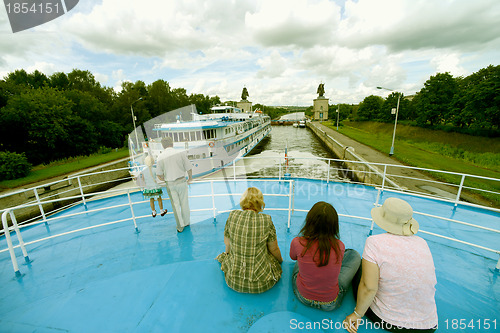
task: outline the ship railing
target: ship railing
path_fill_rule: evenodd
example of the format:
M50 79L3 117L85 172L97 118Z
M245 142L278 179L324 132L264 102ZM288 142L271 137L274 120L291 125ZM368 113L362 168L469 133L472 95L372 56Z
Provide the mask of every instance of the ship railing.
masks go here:
M371 163L338 159L318 158L288 157L288 168L286 158L278 155L264 158L260 157L245 157L220 171L208 177L208 179L243 178L276 178L280 179L291 178L305 178L322 180L328 182L347 182L377 187L382 191L395 190L430 197L458 204L477 206L499 212L498 205L500 201L500 179L475 175L406 166L377 163ZM30 208L34 212L28 217L20 217L21 223L29 223L40 218L45 219L46 212L41 200L49 200L53 198L65 198L69 200L61 200L54 211L53 207L49 207L54 213L79 202L69 198L75 195L90 192L97 187L110 187L130 180L129 167L76 175L71 177L21 190L0 195L0 205L5 208L0 209L0 213L13 206ZM266 175L255 175L250 164L256 160L264 160L266 165L275 165L275 172L271 173L271 169L266 169ZM478 204L470 202L469 198L463 199L465 191L488 197ZM445 175L455 177L456 182L448 182L436 179ZM353 177L353 170L346 167L346 162L359 166L356 170L357 176ZM411 171L417 170L422 177L405 176L406 170ZM412 188L404 187L405 182L418 183ZM309 161L320 162L321 165L308 165ZM418 189L429 188L434 189L436 193ZM423 173L434 175L436 178L424 177ZM33 207L32 203L37 203L38 209ZM85 199L83 195L81 201L85 204Z
M9 251L14 271L17 277L21 276L15 252L15 248L21 248L24 259L27 264L31 263L26 246L67 235L78 233L115 224L132 221L136 232L139 233L138 220L144 218L149 218L150 215L137 216L133 206L140 205L149 204L149 200L142 200L136 201L132 200L131 194L140 191L139 187L134 186L123 189L113 189L104 191L89 193L84 193L82 186L79 195L69 197L52 199L5 209L1 216L4 235L7 243L7 248L0 250L0 253ZM58 221L81 215L122 208L126 207L130 208L130 217L64 232L25 242L20 231L25 228L30 228L38 224L46 224L47 226ZM27 224L20 225L17 221L15 212L20 209L42 205L57 203L63 200L76 200L86 208L82 211L65 214L55 214L61 210L59 209L49 212L44 212L43 218L37 221ZM216 193L215 188L216 184L224 181L220 180L201 180L194 183L201 184L205 183L210 184L211 193L207 194L189 196L190 199L203 198L211 198L212 207L197 209L191 209L191 212L210 212L215 222L218 215L224 213L231 211L229 210L219 210L216 205L216 197L222 197L235 196L240 197L244 192ZM282 207L266 207L266 211L284 211L288 213L288 218L287 225L290 229L291 217L293 210L294 180L283 181L277 180L264 179L257 182L278 183L288 189L286 193L263 193L264 197L285 197L287 200L287 205ZM94 200L100 200L109 197L122 195L127 197L127 202L121 204L108 206L94 209L88 209L87 203ZM15 246L11 236L12 231L16 233L18 245ZM248 182L244 179L240 179L235 182ZM11 225L9 228L9 219L10 218ZM170 200L168 197L162 200ZM174 214L170 212L166 214Z
M108 189L112 187L131 180L130 172L135 167L127 167L79 174L28 188L7 193L0 196L0 202L3 207L17 206L18 214L22 216L20 224L27 224L40 219L45 221L49 213L53 214L68 208L76 204L83 203L85 206L87 198L92 196L95 189ZM0 214L7 210L7 208L1 208Z
M456 206L460 204L480 207L499 212L500 202L500 179L490 177L402 165L363 162L361 161L313 157L290 157L286 158L282 155L266 157L277 170L277 174L256 175L252 174L251 161L263 159L260 157L245 157L225 168L226 172L212 175L213 179L224 177L271 178L277 177L278 179L295 178L309 178L332 182L346 182L376 187L382 191L393 190L430 197L440 200L451 202ZM311 161L322 163L311 166ZM250 168L250 174L246 170ZM349 162L349 167L345 166Z
M127 168L120 169L75 176L73 180L78 184L77 194L63 197L59 194L42 199L38 196L34 202L28 203L2 210L2 221L3 229L8 247L0 252L10 251L10 253L16 275L20 275L14 249L20 247L26 262L30 262L26 246L34 243L61 236L90 229L133 220L134 227L138 232L137 219L149 217L149 215L136 217L133 209L134 205L149 203L149 201L132 202L130 194L140 189L134 186L126 189L115 189L104 191L88 191L86 189L96 184L82 184L81 177L92 175L96 176L114 171L127 170ZM36 221L32 221L29 226L39 223L46 224L73 216L103 210L114 209L126 206L130 207L131 217L71 231L61 234L47 237L25 243L22 238L21 231L27 224L21 225L17 222L16 213L25 208L36 207L40 210L40 218ZM241 195L241 193L226 193L214 194L214 184L221 181L228 181L232 178L232 182L249 181L258 181L250 175L243 177L237 173L237 169L242 166L236 163L226 169L232 169L234 173L232 177L227 174L222 180L217 178L199 180L194 183L203 183L210 182L212 193L199 197L211 197L213 207L194 211L210 210L214 219L219 214L228 211L216 211L215 198L219 196L226 196ZM274 175L275 180L261 177L260 181L277 182L288 182L290 188L288 194L288 207L265 208L267 210L277 210L288 211L288 227L290 227L290 218L294 211L308 211L303 207L295 208L293 172L283 172L284 167L280 167L278 176ZM126 195L129 203L91 210L87 210L87 202L93 198L98 199L112 195ZM425 193L408 192L403 189L386 186L383 178L381 186L370 184L363 184L376 187L378 193L375 205L380 205L379 201L380 195L383 191L404 193L415 196L430 197ZM445 236L427 232L427 234L440 237L495 253L500 255L500 251L489 248L476 244ZM436 218L459 224L464 224L490 232L500 233L498 230L462 221L436 216L431 217ZM465 188L464 181L466 177L474 177L494 182L498 186L499 179L470 175L451 173L460 176L461 181L457 188L459 193ZM54 214L75 204L81 204L85 207L85 211L64 215ZM330 167L326 179L310 177L314 174L308 173L306 179L317 179L327 182L343 182L347 180L330 177ZM443 198L436 199L467 205L472 205L458 199L454 200ZM10 234L14 230L18 238L18 245L14 246ZM398 166L379 164L374 165L384 166L384 177L390 176L386 171L389 166L394 167ZM327 161L329 167L334 163L341 162L343 160L323 159ZM487 209L499 212L498 208L475 205ZM367 220L372 220L362 216L349 216L356 219ZM53 209L47 212L43 207L55 204ZM499 195L497 191L487 190L489 194ZM287 162L279 160L279 164L283 166ZM285 171L291 171L292 162ZM240 161L254 159L253 156ZM500 270L500 259L496 268ZM127 180L131 178L125 177L118 179ZM467 189L480 190L468 186ZM432 170L432 172L443 172L445 171ZM53 182L45 185L53 185L57 182ZM66 190L66 194L75 190ZM8 217L12 226L9 228ZM264 193L264 195L274 195L271 193ZM430 170L421 168L415 168L421 170ZM61 182L71 181L66 179ZM66 202L72 202L69 206ZM414 213L426 215L420 212ZM102 184L107 182L96 182ZM423 229L421 233L426 233Z

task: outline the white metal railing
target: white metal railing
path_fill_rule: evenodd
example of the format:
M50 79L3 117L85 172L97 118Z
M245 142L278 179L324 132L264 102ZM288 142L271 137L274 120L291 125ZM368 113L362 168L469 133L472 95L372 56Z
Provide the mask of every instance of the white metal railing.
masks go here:
M477 206L495 211L500 212L498 208L468 202L460 199L464 190L473 191L484 194L489 194L499 202L500 200L500 191L489 190L484 188L465 186L465 179L479 179L490 182L493 188L500 188L500 179L489 177L425 168L421 168L402 165L398 165L379 163L372 163L361 161L322 158L318 157L313 158L295 157L286 157L277 155L272 157L265 157L276 163L275 164L278 173L264 176L256 176L260 178L274 178L283 179L288 172L294 177L325 180L328 184L330 181L357 183L364 185L381 187L382 191L387 190L396 190L414 194L427 196L451 202L456 206L459 204ZM337 173L347 173L352 171L344 167L340 167L335 165L342 165L347 162L354 165L358 165L366 168L366 170L359 169L355 172L370 176L374 175L379 178L379 185L372 182L354 181L341 177L335 177L331 175ZM246 169L248 166L244 161L261 160L263 157L245 157L224 170L232 170L232 175L218 173L220 178L233 177L234 180L238 177L244 177L253 178L247 175ZM433 194L428 191L423 190L421 191L411 190L404 187L404 181L418 182L422 185L429 185L437 189L444 188L443 192L449 192L449 197L437 194ZM311 177L311 173L305 173L300 171L304 164L303 161L318 161L323 162L323 166L318 166L318 169L324 168L324 177ZM436 180L422 173L431 173L456 176L460 179L460 183L452 183ZM424 178L417 178L404 175L406 170L416 171ZM388 168L394 169L392 173L388 173ZM308 171L312 168L308 167Z
M78 195L55 198L51 197L42 199L37 195L37 190L40 186L25 190L35 192L36 200L26 204L20 205L2 210L2 223L8 247L0 252L9 251L16 276L20 274L14 250L16 248L21 247L25 261L30 261L26 248L27 245L60 236L127 221L133 221L136 232L139 232L136 220L150 216L135 216L134 205L145 203L149 201L133 202L130 193L139 189L134 187L123 190L110 190L102 192L85 193L85 188L94 184L82 186L81 177L96 175L105 172L97 172L62 180L62 182L70 182L76 179L78 183ZM40 211L39 220L30 224L53 222L73 216L122 207L130 207L131 217L98 225L79 229L25 243L22 238L21 231L24 226L17 223L15 212L21 209L32 207L38 207ZM52 203L58 203L62 201L75 201L85 206L92 196L99 197L105 195L122 195L127 194L128 203L60 216L48 216L75 204L70 204L56 210L45 212L43 206ZM272 158L278 161L278 174L268 176L276 179L267 179L262 177L259 181L278 182L289 182L288 194L278 194L264 193L265 196L270 195L288 197L288 207L265 208L267 210L288 211L288 228L290 228L291 215L296 211L307 212L303 209L295 209L294 196L294 181L285 176L285 172L301 166L293 165L299 160L311 160L307 158L289 158L288 169L282 166L286 164L284 157L277 156ZM428 169L389 165L377 163L371 163L372 167L378 166L384 169L381 187L377 187L378 193L375 205L379 205L380 194L384 191L403 193L408 192L400 187L392 187L386 186L386 178L393 176L386 173L388 167L400 167L435 172L442 172L460 176L461 180L460 184L448 184L431 180L431 182L457 187L457 198L453 200L438 197L433 199L443 200L458 204L470 204L460 201L460 194L464 188L471 189L464 186L464 178L469 177L481 178L498 184L499 179ZM256 180L249 178L241 179L242 175L238 175L239 170L246 167L244 163L257 157L246 157L226 168L226 170L232 170L234 174L221 179L216 174L194 183L206 183L210 181L211 193L193 197L211 197L212 208L192 210L196 211L211 211L215 221L217 215L228 211L217 211L215 200L217 196L241 195L241 193L232 193L214 194L214 183L231 180L235 182L241 181ZM332 164L342 162L344 160L319 158L314 160L323 161L327 168L324 178L312 178L326 180L327 184L332 181L331 170L338 171L340 168L331 168ZM492 249L468 242L428 232L421 231L430 235L440 237L495 253L500 255L500 251ZM487 228L461 221L427 215L431 217L445 220L451 222L480 228L489 232L499 233L500 231L492 228ZM10 231L15 231L18 239L18 245L14 246L10 235ZM409 193L410 195L430 197L426 193ZM361 220L372 220L365 217L357 216L349 216ZM480 206L484 208L498 212L497 208ZM487 192L499 196L498 192L488 190ZM10 217L12 227L8 227L8 217ZM500 270L500 258L496 268ZM336 177L335 181L345 181ZM418 214L425 215L425 213L414 212ZM353 164L357 161L348 161ZM56 181L48 185L56 184ZM67 193L76 189L70 189ZM367 172L372 172L370 168ZM482 189L473 189L479 191ZM127 168L116 169L122 170Z
M148 215L140 216L136 216L134 210L134 205L140 204L149 203L149 199L137 202L133 202L130 193L139 191L139 187L132 187L124 190L110 190L103 192L84 194L82 190L80 196L67 197L63 199L55 199L9 208L3 211L1 218L7 244L7 248L0 251L1 252L9 251L14 271L16 276L21 276L15 253L16 248L21 247L26 262L30 262L26 246L51 239L88 230L125 222L133 220L135 231L139 233L137 223L137 219L151 217ZM24 242L21 233L21 227L28 227L27 225L19 226L15 216L15 210L21 208L56 202L60 200L66 200L79 199L82 204L85 202L85 196L106 195L127 195L128 203L110 206L73 213L58 216L46 217L40 221L29 224L30 227L37 224L44 223L51 223L60 220L80 215L109 210L128 206L130 209L131 217L77 229L38 239L28 242ZM194 209L190 211L212 211L215 222L217 214L226 212L228 211L218 211L215 202L215 197L228 196L241 196L243 193L228 193L216 194L214 191L214 184L223 180L206 180L204 181L196 181L197 184L206 183L210 183L211 193L207 195L202 195L190 196L189 198L198 198L211 197L212 208ZM288 197L288 207L268 207L265 211L288 211L288 228L290 228L290 224L292 208L293 186L294 180L281 181L277 180L261 180L261 182L278 182L282 184L288 183L288 194L283 194L263 193L264 196ZM16 233L19 245L14 245L10 234L13 229ZM8 216L9 216L13 227L8 226ZM239 179L240 183L248 180ZM254 183L258 180L252 180ZM163 200L170 200L168 198Z

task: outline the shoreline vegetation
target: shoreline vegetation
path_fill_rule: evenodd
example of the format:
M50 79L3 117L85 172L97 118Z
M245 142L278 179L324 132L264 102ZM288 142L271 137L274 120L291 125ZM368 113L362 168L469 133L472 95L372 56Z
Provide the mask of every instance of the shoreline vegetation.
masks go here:
M423 168L442 170L500 179L500 137L490 138L423 128L398 123L397 126L393 157L406 165ZM369 121L363 122L356 122L344 121L339 128L339 132L361 143L388 154L391 146L394 124ZM500 192L500 183L479 179L466 179L464 186L480 187L492 191ZM444 174L431 174L435 179L460 184L460 176ZM486 198L493 201L496 206L500 206L500 199L496 195L480 194ZM336 130L336 125L331 120L325 125Z
M128 148L121 148L103 152L97 153L86 156L71 157L46 164L41 164L33 167L28 176L21 178L10 180L5 180L0 182L0 192L6 190L24 186L57 177L80 171L81 170L117 160L129 156L129 152Z

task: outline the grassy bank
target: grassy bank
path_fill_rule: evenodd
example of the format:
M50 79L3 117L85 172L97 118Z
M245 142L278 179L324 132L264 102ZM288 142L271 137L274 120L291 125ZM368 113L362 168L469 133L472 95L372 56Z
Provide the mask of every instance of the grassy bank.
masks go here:
M417 167L450 171L500 179L500 138L488 138L428 129L399 124L398 123L393 157L408 165ZM388 154L391 148L393 129L393 124L370 122L344 122L343 126L339 129L341 133L377 150ZM500 192L500 184L496 182L478 179L466 179L465 186L478 187L493 191ZM452 175L432 175L441 180L460 184L460 177ZM500 204L500 197L486 194L485 197L495 201L497 206ZM332 124L327 125L334 128Z
M127 148L121 148L123 149L114 150L106 154L99 153L88 156L75 157L53 162L47 165L41 165L35 166L27 177L11 180L0 181L0 189L10 189L34 183L56 177L79 171L83 169L88 168L116 160L126 157L129 153Z

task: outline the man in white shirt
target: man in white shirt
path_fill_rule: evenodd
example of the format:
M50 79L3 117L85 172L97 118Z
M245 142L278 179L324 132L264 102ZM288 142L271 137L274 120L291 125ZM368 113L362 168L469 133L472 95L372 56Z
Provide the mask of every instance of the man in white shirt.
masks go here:
M186 226L190 225L190 211L188 197L188 184L192 182L192 166L187 157L186 151L181 151L173 149L173 141L171 137L166 137L161 140L162 145L165 150L158 156L157 167L157 175L160 180L166 182L166 187L171 203L177 226L177 231L182 232ZM189 176L186 182L186 171Z

